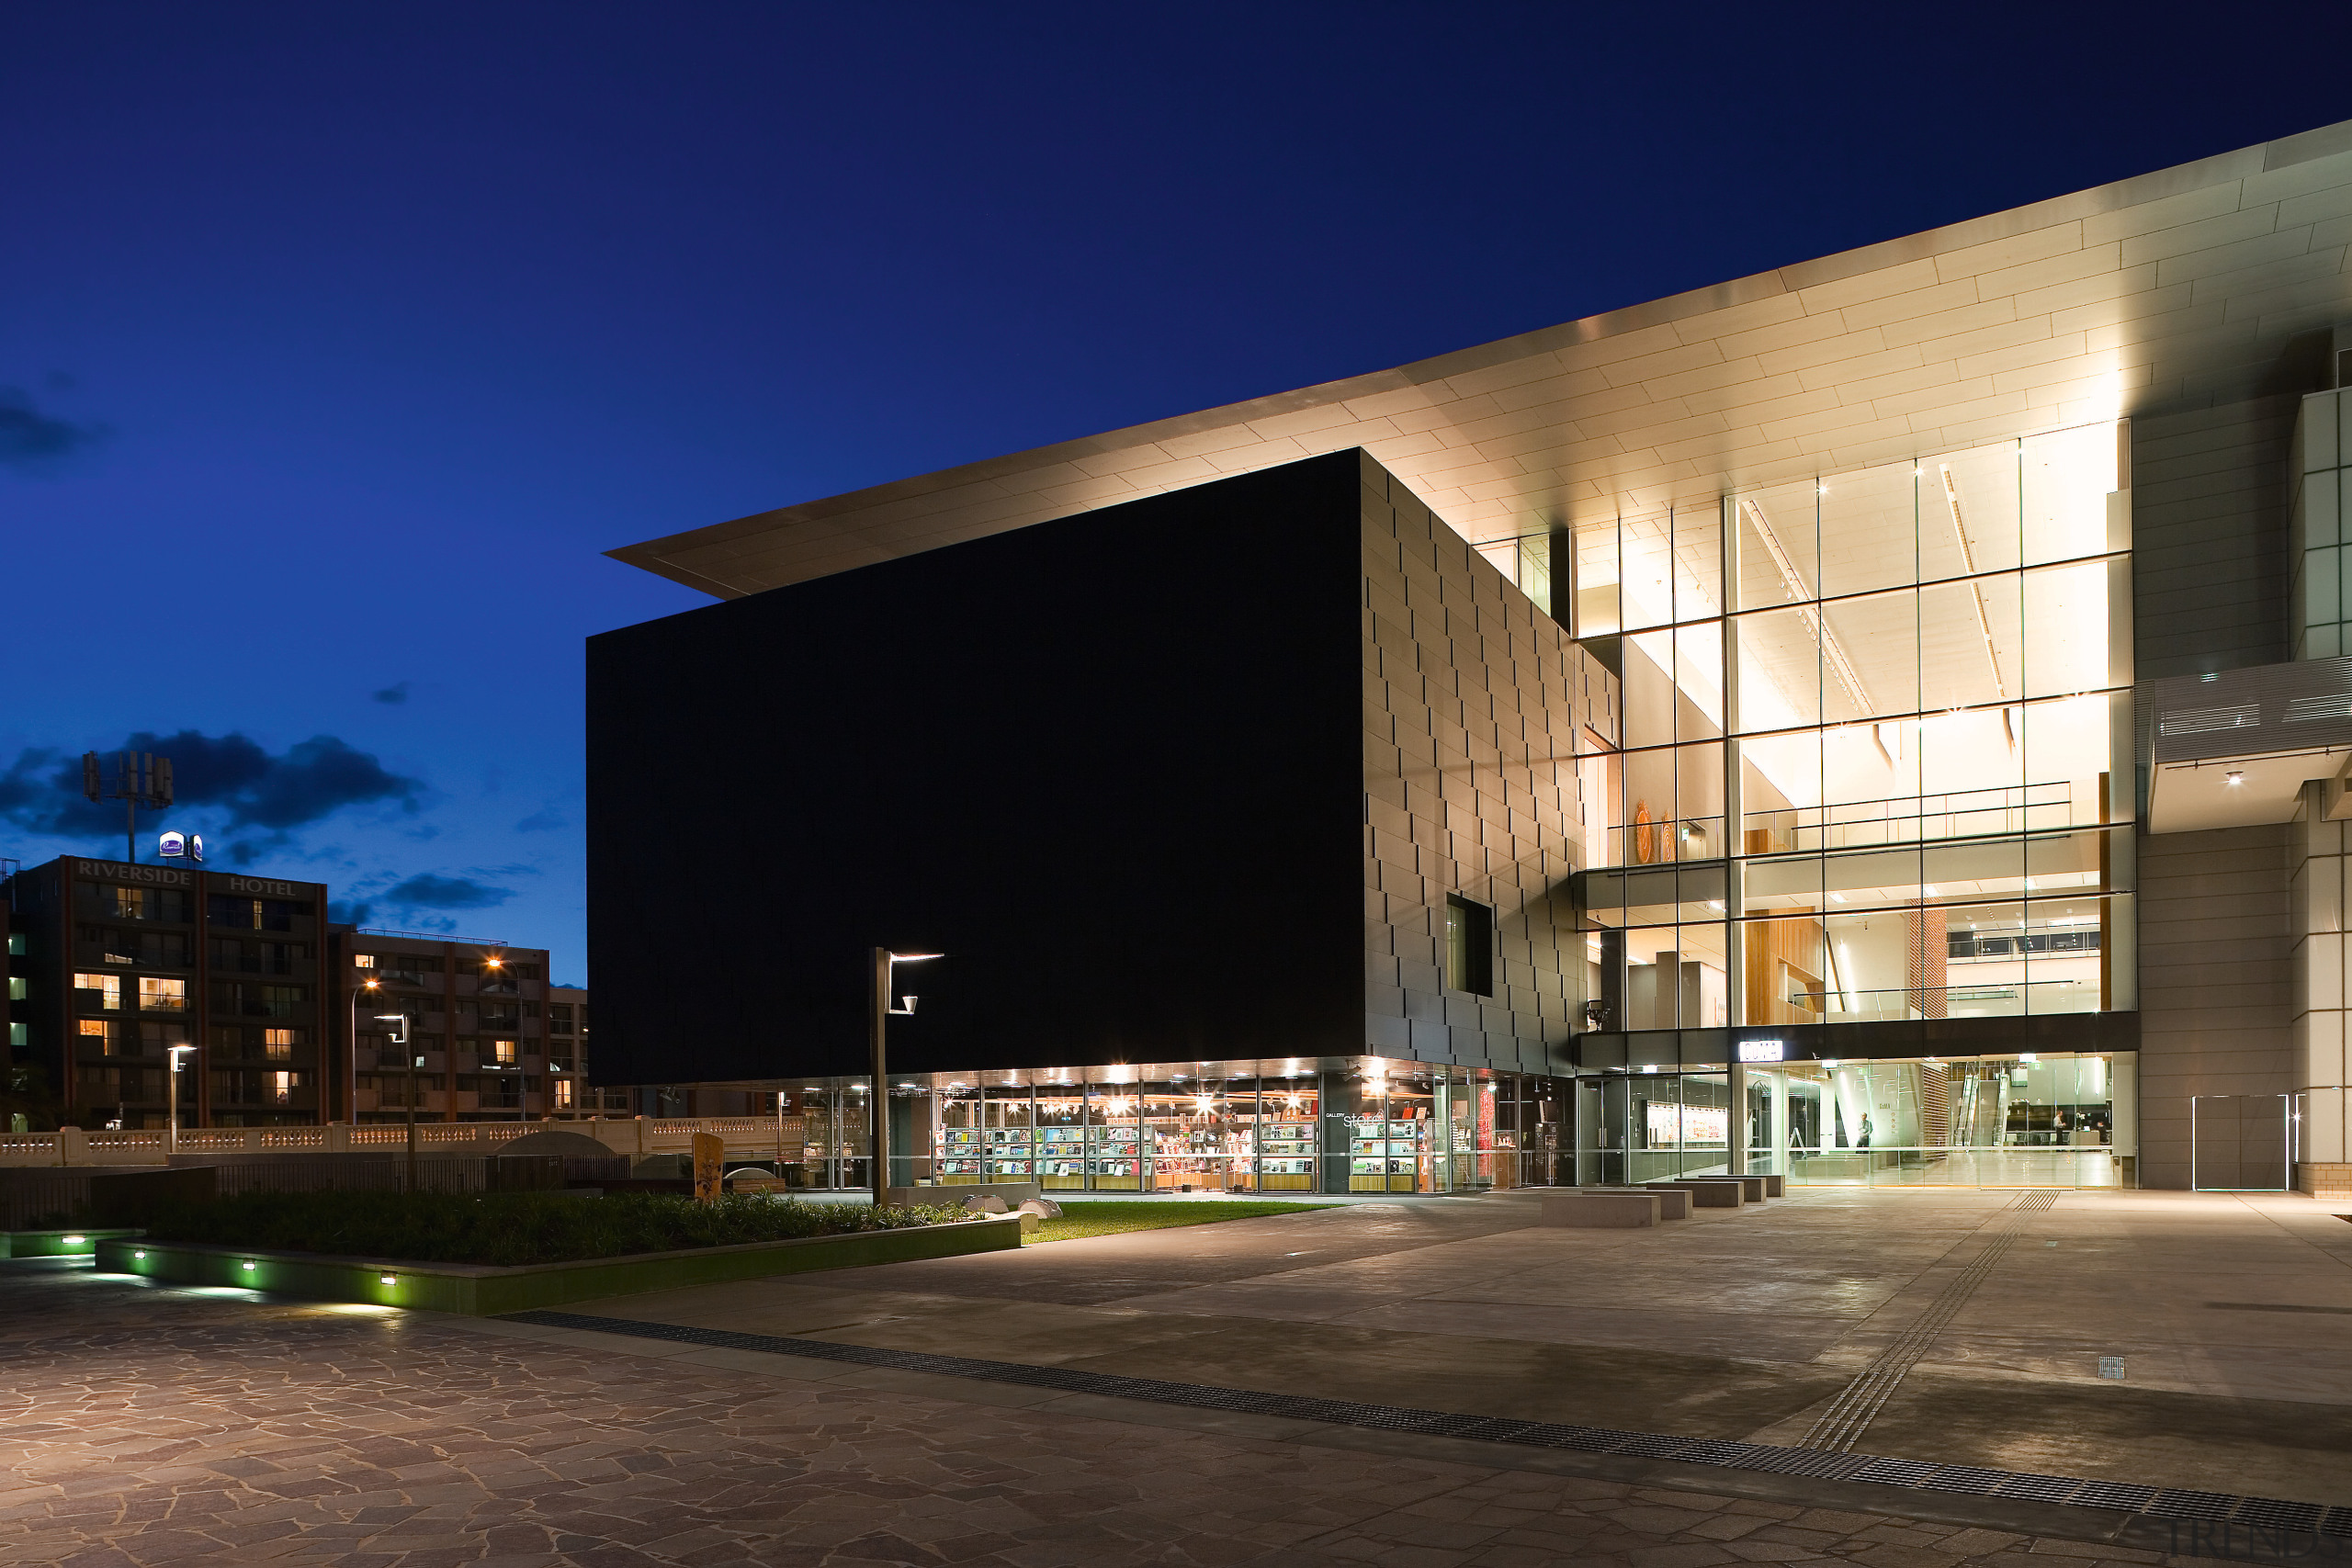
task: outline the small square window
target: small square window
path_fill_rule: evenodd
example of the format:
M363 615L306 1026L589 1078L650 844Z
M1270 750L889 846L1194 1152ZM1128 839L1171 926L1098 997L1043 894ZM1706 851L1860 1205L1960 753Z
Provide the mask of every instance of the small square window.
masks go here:
M1446 983L1449 989L1484 996L1492 995L1493 913L1490 908L1454 895L1447 897L1445 931Z

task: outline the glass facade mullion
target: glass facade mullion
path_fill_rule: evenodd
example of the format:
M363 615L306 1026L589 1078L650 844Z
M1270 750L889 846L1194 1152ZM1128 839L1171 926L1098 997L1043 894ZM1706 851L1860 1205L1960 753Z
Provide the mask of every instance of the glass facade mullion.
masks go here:
M2128 856L2099 838L2130 815L2128 728L2114 716L2132 680L2129 649L2115 646L2109 601L2128 590L2128 555L2112 549L2107 501L2115 482L2115 427L2102 423L1766 487L1704 507L1617 520L1610 560L1605 529L1577 534L1578 636L1620 634L1622 747L1584 770L1589 798L1606 802L1607 833L1588 838L1607 858L1585 876L1605 1028L1628 1031L2092 1012L2117 1006L2115 974L2130 970Z

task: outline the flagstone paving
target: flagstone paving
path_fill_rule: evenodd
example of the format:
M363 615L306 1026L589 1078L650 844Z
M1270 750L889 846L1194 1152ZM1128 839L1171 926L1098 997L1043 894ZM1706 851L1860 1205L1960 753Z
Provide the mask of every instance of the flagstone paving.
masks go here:
M1385 1568L1530 1568L1569 1562L1621 1568L1703 1568L1738 1562L1837 1562L1886 1568L2161 1562L2158 1554L1883 1516L1186 1428L1143 1410L1096 1416L999 1403L984 1384L956 1399L812 1380L767 1365L786 1358L624 1354L579 1336L530 1339L437 1318L266 1300L243 1292L164 1290L49 1261L0 1263L0 1562L95 1568L212 1562L507 1568L548 1564L1003 1564L1012 1567L1377 1563Z

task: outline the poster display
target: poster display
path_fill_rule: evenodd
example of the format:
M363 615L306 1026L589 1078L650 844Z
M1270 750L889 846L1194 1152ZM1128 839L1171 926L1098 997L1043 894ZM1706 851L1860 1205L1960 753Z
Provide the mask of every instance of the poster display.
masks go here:
M1728 1112L1725 1109L1651 1102L1645 1107L1649 1149L1695 1148L1724 1148L1727 1142Z

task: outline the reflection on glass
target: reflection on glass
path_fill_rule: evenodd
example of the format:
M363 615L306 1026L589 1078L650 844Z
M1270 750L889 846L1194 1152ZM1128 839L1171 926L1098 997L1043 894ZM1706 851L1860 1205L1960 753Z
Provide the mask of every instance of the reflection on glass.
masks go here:
M2128 1186L2128 1153L2134 1145L2132 1068L2108 1056L2021 1055L1969 1058L1802 1063L1747 1069L1744 1134L1748 1172L1785 1174L1792 1182L1826 1185Z

